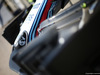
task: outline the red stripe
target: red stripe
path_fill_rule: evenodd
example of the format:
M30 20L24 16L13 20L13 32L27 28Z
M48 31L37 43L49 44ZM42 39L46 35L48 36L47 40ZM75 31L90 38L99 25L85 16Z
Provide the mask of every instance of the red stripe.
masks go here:
M47 18L48 12L51 6L52 2L52 0L48 0L48 1L45 8L42 16L39 24L37 28L36 35L37 37L38 35L38 29L41 23L42 22Z

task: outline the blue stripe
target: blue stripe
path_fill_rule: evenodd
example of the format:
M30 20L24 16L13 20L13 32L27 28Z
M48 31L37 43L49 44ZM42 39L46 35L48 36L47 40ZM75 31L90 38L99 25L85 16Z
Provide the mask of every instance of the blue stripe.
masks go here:
M39 13L38 11L35 18L35 20L33 22L32 26L29 33L29 43L31 40L31 35L32 31L37 19L37 17Z
M44 1L42 4L42 5L37 13L34 21L31 28L29 35L29 43L31 40L31 36L33 35L31 35L36 23L40 12L41 12L41 9L44 4L45 0Z
M45 0L45 1L41 10L36 24L32 34L32 41L35 37L36 30L40 20L45 7L48 0Z

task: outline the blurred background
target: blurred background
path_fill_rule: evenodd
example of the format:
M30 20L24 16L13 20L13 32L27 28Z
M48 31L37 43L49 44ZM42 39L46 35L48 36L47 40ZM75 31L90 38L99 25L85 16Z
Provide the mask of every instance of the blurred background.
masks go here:
M10 55L12 51L11 52L12 48L12 47L2 36L4 30L9 24L9 22L13 20L19 13L31 5L30 4L28 1L32 2L31 1L33 0L0 0L0 75L18 75L18 74L11 70L10 71L9 65L9 61ZM79 1L80 0L71 0L73 4ZM68 3L65 8L67 8L71 6L71 5L72 4ZM60 12L63 11L62 9Z
M14 20L12 19L16 16L22 11L26 8L30 6L30 5L27 0L0 0L0 75L18 75L18 74L11 70L10 71L9 64L9 60L12 48L12 47L2 36L2 34L5 28L11 20Z
M29 7L30 3L29 5L28 0L0 0L0 25L1 27L6 24L17 15L23 10L28 7Z

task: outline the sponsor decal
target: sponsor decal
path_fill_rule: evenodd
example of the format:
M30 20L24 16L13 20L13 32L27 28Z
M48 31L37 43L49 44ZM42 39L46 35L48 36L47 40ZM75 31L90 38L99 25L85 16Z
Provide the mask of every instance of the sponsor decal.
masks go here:
M33 9L37 9L39 7L40 3L36 4L33 6Z

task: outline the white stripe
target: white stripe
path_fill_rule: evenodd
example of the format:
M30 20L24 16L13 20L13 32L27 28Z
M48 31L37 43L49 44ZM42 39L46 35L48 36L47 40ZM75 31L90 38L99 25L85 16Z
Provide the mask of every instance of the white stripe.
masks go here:
M18 41L23 33L25 31L29 32L27 33L29 34L31 27L33 23L38 12L42 6L44 1L45 0L37 0L29 13L25 20L20 29L20 32L17 37L14 43L14 46L17 46L18 45Z
M37 0L36 2L29 13L23 24L21 28L21 32L23 32L25 29L28 33L29 35L29 32L34 20L35 20L35 18L38 12L41 7L43 2L45 1L43 0Z

